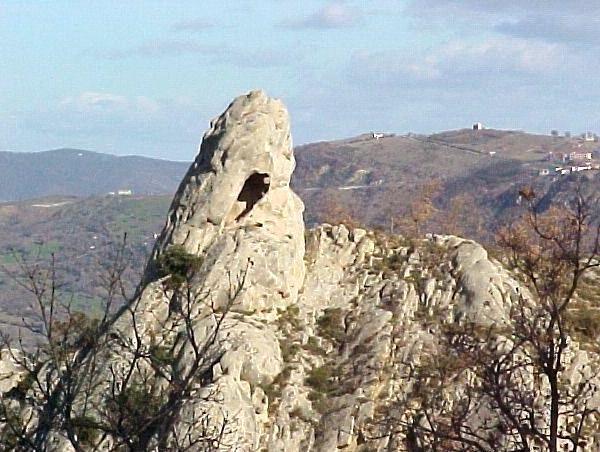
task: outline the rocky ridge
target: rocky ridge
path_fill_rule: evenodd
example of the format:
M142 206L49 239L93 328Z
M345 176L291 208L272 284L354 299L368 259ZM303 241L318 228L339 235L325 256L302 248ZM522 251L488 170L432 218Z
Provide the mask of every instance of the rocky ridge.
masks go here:
M374 420L411 389L400 376L404 365L434 353L440 325L468 319L484 325L505 320L514 300L528 291L477 243L456 237L432 235L416 241L342 225L322 225L306 232L302 219L303 203L288 185L295 165L287 112L282 103L257 90L235 100L205 134L198 156L179 187L138 295L122 313L107 334L116 339L109 353L102 357L107 370L96 377L98 416L110 381L123 379L133 358L131 350L151 349L156 342L168 348L173 361L166 375L157 375L151 359L139 359L133 378L143 379L151 374L160 381L176 374L202 373L202 381L193 397L188 398L174 430L191 437L189 419L207 412L210 426L228 420L221 449L281 451L329 451L406 450L403 435L384 435ZM202 259L190 285L194 303L188 306L192 323L183 322L177 313L187 308L174 306L169 277L161 274L159 260L175 245ZM221 319L218 337L207 351L218 357L207 367L195 367L195 343L208 342ZM63 431L55 431L48 441L51 450L71 450ZM22 378L12 369L12 378L5 379L1 388L4 394ZM571 361L574 366L585 366L585 351L576 351ZM108 435L96 447L109 449L113 443ZM12 367L5 360L1 372ZM223 318L216 313L228 310Z

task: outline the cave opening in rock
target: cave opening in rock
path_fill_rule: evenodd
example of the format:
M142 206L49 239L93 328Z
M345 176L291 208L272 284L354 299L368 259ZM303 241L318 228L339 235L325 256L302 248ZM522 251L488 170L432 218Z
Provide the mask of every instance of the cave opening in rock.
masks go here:
M240 202L245 203L245 207L241 213L236 217L236 221L240 220L250 212L254 206L267 192L270 186L270 179L268 174L262 173L254 173L247 178L241 191L237 199Z

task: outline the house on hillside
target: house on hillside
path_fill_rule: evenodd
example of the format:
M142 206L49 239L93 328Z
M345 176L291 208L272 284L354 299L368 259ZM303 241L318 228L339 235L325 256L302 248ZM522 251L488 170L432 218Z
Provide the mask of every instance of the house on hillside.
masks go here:
M573 161L592 160L592 152L572 152L568 154L568 161Z
M483 124L481 122L477 122L473 124L473 130L483 130L484 128Z
M376 140L380 140L379 139L384 137L384 134L382 133L374 133L376 132L372 133L372 137Z
M122 190L118 190L117 195L120 196L132 196L133 194L132 190L130 189L120 189Z
M596 136L591 132L588 131L581 135L585 142L592 142L596 140Z

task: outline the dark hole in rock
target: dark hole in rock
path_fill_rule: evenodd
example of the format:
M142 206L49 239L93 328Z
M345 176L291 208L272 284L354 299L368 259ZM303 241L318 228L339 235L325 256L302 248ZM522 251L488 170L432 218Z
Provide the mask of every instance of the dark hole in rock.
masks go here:
M264 173L253 173L245 182L243 187L237 199L237 200L246 204L244 210L237 216L236 221L241 219L249 213L257 202L266 194L269 189L270 184L269 175Z

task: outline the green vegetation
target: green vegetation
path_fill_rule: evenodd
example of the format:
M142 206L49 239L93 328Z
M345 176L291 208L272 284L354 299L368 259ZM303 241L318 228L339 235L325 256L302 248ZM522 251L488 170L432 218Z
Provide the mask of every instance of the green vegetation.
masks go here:
M0 206L0 274L0 304L3 308L0 318L8 324L17 324L23 315L30 322L36 323L39 319L31 318L29 308L31 298L24 294L14 276L23 276L20 267L22 257L29 264L39 264L43 270L50 266L50 256L54 252L60 281L60 298L71 304L71 310L82 312L91 317L102 316L104 307L101 301L105 296L106 269L123 237L123 232L127 232L126 260L130 264L122 277L126 294L131 295L139 281L141 271L154 243L153 235L161 230L170 201L172 196L157 196L144 198L104 197L82 199L72 198L53 198ZM65 203L55 207L45 208L32 206L39 203ZM119 298L113 307L117 309L123 300Z
M156 363L160 365L170 365L174 364L176 359L171 348L161 344L152 343L149 349L149 354L152 360Z
M302 323L299 317L299 307L295 305L290 305L284 310L278 309L279 316L277 322L279 329L288 333L301 330L302 326Z
M306 383L310 386L316 391L322 393L327 394L334 391L335 386L332 380L334 375L335 368L330 364L325 364L325 365L318 367L313 368L306 379Z
M98 422L94 418L87 416L80 416L82 417L77 417L71 420L78 439L82 445L87 446L94 446L99 437L99 432L97 428Z
M322 366L313 368L305 379L305 383L312 389L308 396L316 410L320 413L326 412L328 408L328 399L333 396L339 393L339 379L340 369L332 363L327 363Z
M307 342L303 347L305 350L313 354L318 355L324 356L326 353L322 346L319 343L317 337L313 336L312 336L310 337L309 337Z
M122 199L118 200L118 208L111 212L107 224L113 235L120 237L126 232L130 238L137 239L141 239L147 237L147 227L142 220L148 218L162 218L166 211L164 198L153 197L144 200L134 199Z
M285 366L284 368L275 378L270 384L265 384L259 385L267 397L269 402L269 413L272 414L275 412L279 402L281 398L282 392L289 380L291 373L291 366Z
M159 410L165 405L166 401L162 397L160 393L156 393L153 388L144 384L135 382L126 387L115 399L111 401L111 412L122 420L123 424L123 429L128 432L134 437L143 435L151 425L151 423L156 421Z
M344 313L341 308L330 308L325 310L323 315L317 321L318 334L338 345L342 343L345 339L344 318Z
M187 252L183 246L179 245L173 245L159 255L156 262L160 277L170 276L167 282L168 287L173 289L180 288L184 283L188 281L191 276L201 268L203 258Z
M294 361L301 348L299 344L294 342L288 338L287 340L281 340L280 345L283 361L287 363Z
M84 294L73 294L69 300L71 310L73 311L82 313L91 318L97 318L101 317L104 313L104 300L99 296L87 296Z
M600 334L600 307L591 307L580 304L576 308L575 306L568 311L566 315L567 324L572 330L576 336L576 338L584 344L594 343L595 344Z

